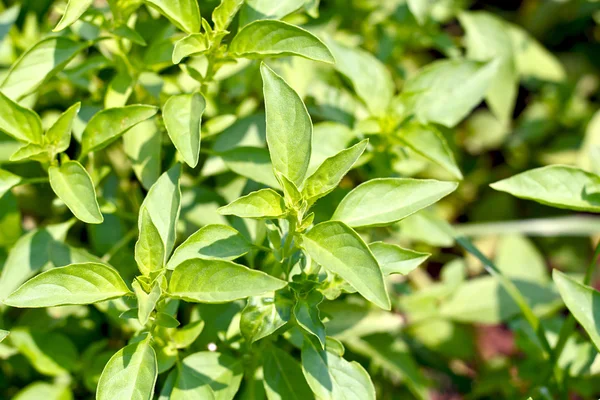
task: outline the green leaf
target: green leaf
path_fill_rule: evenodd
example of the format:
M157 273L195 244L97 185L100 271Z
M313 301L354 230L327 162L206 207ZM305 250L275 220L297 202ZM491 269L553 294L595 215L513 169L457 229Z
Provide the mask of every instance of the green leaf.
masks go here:
M314 173L307 178L302 189L302 194L310 205L318 199L325 196L333 191L363 153L368 143L367 138L357 144L334 155L324 160Z
M459 19L466 32L466 45L468 58L479 61L499 60L498 70L486 95L486 100L494 114L502 121L507 121L511 120L512 115L516 100L519 79L512 46L512 41L507 27L503 20L491 14L484 12L464 12L460 14Z
M340 276L356 289L362 296L384 309L390 309L390 303L380 267L368 247L355 231L340 221L329 221L315 225L303 238L303 246L312 259L326 269Z
M223 207L218 210L221 215L235 215L244 218L271 219L280 218L286 214L286 208L284 198L272 189L261 189L242 197Z
M281 21L271 20L257 20L243 27L233 39L228 48L233 57L260 58L283 56L300 56L308 59L334 64L335 60L326 45L318 38L309 32L299 27Z
M223 31L227 29L233 20L235 16L241 7L244 3L244 0L221 0L221 3L214 10L212 14L212 20L215 26L215 30L219 31Z
M172 338L175 343L176 349L183 349L188 347L192 345L203 331L205 324L204 320L196 320L198 321L191 322L185 326L179 329L172 334Z
M432 180L404 178L381 178L368 181L358 186L345 196L337 208L331 219L342 221L352 227L383 226L397 222L422 209L429 206L451 193L457 188L458 184L454 182L447 182Z
M280 172L293 182L300 188L303 181L310 161L312 133L312 123L306 107L296 92L279 76L263 63L261 67L266 113L266 136L270 154L274 169Z
M154 390L158 372L156 355L148 339L128 345L113 355L106 365L99 380L96 400L150 400L153 398Z
M225 225L211 224L200 229L190 236L177 248L169 260L167 266L169 269L173 269L184 261L194 258L217 259L233 260L246 254L253 248L250 242L235 229Z
M175 43L172 55L172 60L173 64L179 64L183 58L193 55L201 55L208 51L210 44L207 37L204 33L198 33L196 34L191 34L179 40Z
M201 19L200 10L198 6L197 0L143 0L155 8L172 22L177 27L187 33L197 33L200 31L201 23Z
M76 117L80 109L81 103L78 102L65 111L54 123L47 131L45 136L46 146L51 149L53 157L57 154L66 151L70 144L73 121Z
M299 298L294 308L294 315L299 325L306 331L317 339L321 345L323 349L325 349L326 337L325 327L321 319L318 306L323 301L324 297L321 293L316 290L312 290L305 298Z
M240 147L220 154L226 166L237 174L245 177L254 181L271 187L278 188L279 184L273 172L273 167L270 158L269 153L266 149L253 147Z
M88 123L82 135L82 143L81 158L90 152L97 151L107 146L119 138L130 129L141 122L153 117L157 111L157 107L145 105L132 105L128 106L113 108L103 110L94 115Z
M473 61L456 59L437 61L429 64L423 68L413 77L407 80L404 86L403 98L408 98L409 107L421 123L435 122L448 127L454 127L472 111L482 100L490 87L497 72L499 63L495 61L484 64Z
M544 258L530 240L523 236L519 235L507 235L501 237L496 250L496 255L495 262L497 267L507 276L514 279L544 283L548 282L548 274Z
M124 150L131 162L135 175L145 189L148 189L154 184L161 174L161 157L162 135L153 119L148 119L136 125L127 131L123 136Z
M151 314L154 310L162 294L160 284L156 283L152 286L150 293L146 293L137 280L134 280L132 284L133 289L137 299L138 309L138 320L143 327L148 321Z
M12 100L0 90L0 109L2 109L2 113L0 113L0 130L17 140L29 143L41 144L43 131L41 121L38 115L33 111L20 105Z
M14 347L29 361L36 371L47 376L57 377L67 375L76 368L79 355L77 349L71 340L66 336L57 332L40 331L22 327L12 329L11 336L11 341Z
M329 343L326 351L322 349L312 340L305 338L302 348L302 371L310 387L318 399L332 400L336 399L355 400L375 400L375 389L368 374L359 363L346 361L341 356Z
M239 388L244 371L241 360L237 360L227 355L214 352L199 352L190 355L184 358L177 372L177 378L170 398L174 400L193 399L201 399L232 400L237 392Z
M173 143L187 164L192 168L196 167L199 158L201 137L201 125L202 115L206 107L206 103L202 95L198 93L192 93L172 96L167 100L163 108L163 118L168 133Z
M27 143L21 147L11 155L9 161L14 162L18 162L22 161L27 160L37 161L43 163L49 163L50 161L49 155L46 147L42 145L31 143Z
M407 4L410 11L420 25L424 25L430 13L431 9L434 5L436 1L428 0L407 0Z
M161 270L166 262L165 246L159 233L156 227L152 221L151 217L147 209L144 207L140 209L139 230L139 238L135 245L135 259L139 269L142 274L148 276L151 272Z
M92 4L94 0L69 0L67 4L66 8L59 22L53 30L55 32L61 31L69 26L78 20L83 14Z
M406 275L412 271L429 258L431 254L419 252L402 248L398 245L380 242L375 242L368 245L381 268L384 276L395 274L399 274Z
M0 169L0 198L4 196L12 187L20 183L22 179L21 177L10 172L2 169Z
M303 197L299 190L297 186L286 177L280 173L276 172L277 176L276 176L280 183L284 194L284 198L286 207L291 209L295 208L300 207L302 203Z
M430 125L412 124L402 129L400 136L401 140L409 147L420 155L440 166L452 174L454 178L462 180L463 176L454 158L452 151L445 138L437 127Z
M283 326L290 320L293 306L292 300L286 295L284 291L279 291L259 296L249 297L247 304L241 314L240 325L240 330L243 336L251 343L261 339L270 335Z
M327 40L326 42L336 61L335 66L337 70L348 78L352 84L356 93L363 101L372 115L379 115L385 113L390 103L395 90L395 85L390 73L384 64L371 54L359 48L351 48L340 44L333 40Z
M63 383L52 384L44 382L35 382L30 384L18 392L11 400L36 400L40 399L49 400L70 400L74 398L70 388Z
M176 164L164 173L150 189L143 203L141 208L146 208L152 222L156 228L165 247L165 257L168 257L173 249L176 237L176 227L180 212L181 206L181 197L180 184L181 168L180 164Z
M493 189L509 193L517 197L535 201L539 203L559 208L581 211L600 212L600 177L575 167L559 165L552 165L530 170L494 183L490 185Z
M0 43L4 41L5 38L9 33L12 27L15 23L19 16L21 10L21 6L17 4L10 7L5 7L1 13L0 11Z
M8 331L7 331L0 329L0 342L1 342L8 336L10 332Z
M7 96L14 100L20 99L36 90L40 85L59 71L81 51L90 45L87 43L79 43L65 37L49 37L38 42L25 52L21 56L17 61L13 63L8 73L0 86L0 90Z
M563 273L555 269L553 272L553 279L565 304L569 310L589 335L596 348L600 351L600 293L593 288L580 283Z
M50 184L53 190L57 195L67 206L77 218L84 222L94 224L102 223L104 219L100 211L93 183L90 176L80 163L76 161L69 161L64 163L59 167L53 166L48 169Z
M221 303L259 295L285 287L287 283L276 278L272 277L261 271L253 270L230 261L216 260L192 259L183 262L174 269L169 286L169 295L191 302L212 303ZM189 279L192 275L195 279Z
M91 304L124 296L130 292L117 271L106 265L98 263L82 263L51 269L36 276L25 283L4 300L5 304L13 307L28 308L48 307L62 305Z
M243 26L255 20L274 19L280 19L300 9L306 2L306 0L246 0L240 16L240 26Z
M294 358L285 352L271 345L265 353L263 364L264 376L264 386L268 400L308 400L315 398L302 374L300 365Z

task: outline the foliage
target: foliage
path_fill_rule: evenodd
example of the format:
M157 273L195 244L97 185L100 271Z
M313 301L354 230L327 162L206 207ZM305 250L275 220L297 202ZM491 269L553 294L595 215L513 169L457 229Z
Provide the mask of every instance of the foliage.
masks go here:
M596 61L600 3L588 0L511 3L459 0L98 0L0 0L0 371L0 397L19 399L279 399L590 398L599 396L600 303L594 271L600 247L593 248L600 226L600 136Z

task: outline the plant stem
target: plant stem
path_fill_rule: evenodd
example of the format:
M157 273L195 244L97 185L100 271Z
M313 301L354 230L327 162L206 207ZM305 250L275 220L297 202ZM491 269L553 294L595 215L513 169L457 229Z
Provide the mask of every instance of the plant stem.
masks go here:
M475 223L457 224L454 228L459 235L470 236L478 236L519 233L534 236L587 236L600 233L600 217L590 216L563 216L559 217L531 219L503 222Z
M22 180L16 185L14 186L17 186L29 184L43 183L47 183L49 182L49 178L47 177L39 177L35 178L27 178Z

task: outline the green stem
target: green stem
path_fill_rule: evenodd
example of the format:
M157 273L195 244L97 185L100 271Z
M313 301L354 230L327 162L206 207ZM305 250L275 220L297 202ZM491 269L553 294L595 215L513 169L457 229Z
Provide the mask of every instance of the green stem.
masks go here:
M25 185L30 184L43 183L47 183L49 182L49 178L47 177L39 177L35 178L27 178L22 180L17 184L15 186Z
M562 217L543 218L502 222L474 223L459 224L454 226L455 231L460 235L469 236L478 236L519 233L534 236L587 236L597 234L600 230L600 217L590 216L560 216Z

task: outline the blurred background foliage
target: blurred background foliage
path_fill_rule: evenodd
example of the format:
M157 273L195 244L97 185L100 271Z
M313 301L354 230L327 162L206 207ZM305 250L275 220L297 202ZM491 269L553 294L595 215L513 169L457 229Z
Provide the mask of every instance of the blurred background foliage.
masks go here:
M491 190L488 184L531 168L558 163L590 167L590 144L600 142L600 1L568 0L430 0L313 0L283 18L326 39L368 51L384 64L394 83L394 97L388 110L377 107L376 102L389 94L378 91L376 72L351 61L347 64L366 81L360 90L350 72L291 56L271 63L305 100L315 124L313 165L366 135L371 143L362 163L345 178L341 187L317 204L316 222L329 217L345 193L366 179L389 176L410 176L451 180L463 176L458 191L432 208L414 215L390 228L372 230L368 235L432 254L425 264L407 276L394 275L391 313L375 309L353 296L322 305L328 318L327 333L344 341L349 359L358 360L370 372L380 399L430 398L435 399L514 399L539 386L538 397L546 399L537 339L520 318L517 306L475 259L464 254L442 227L449 223L470 237L517 284L556 339L566 313L549 276L551 268L581 274L592 255L592 241L600 231L600 220L594 216L561 211ZM66 221L68 212L46 185L21 185L0 197L0 265L12 262L42 266L67 264L78 257L101 256L130 278L135 274L132 246L137 211L147 189L177 156L158 117L154 122L141 124L93 160L93 177L98 180L105 220L101 225L76 225L66 230L42 228ZM83 103L73 135L79 137L86 122L98 110L127 103L162 104L169 95L202 88L193 75L204 68L206 60L196 56L177 66L170 62L174 39L181 37L171 23L132 0L118 0L119 18L128 19L130 10L137 10L133 26L146 45L120 40L100 40L78 55L22 103L37 110L47 127L59 113L78 100ZM122 346L133 328L118 320L119 310L75 306L36 310L0 309L0 327L12 329L11 340L0 344L0 398L28 399L43 393L45 399L90 398L102 368L114 351ZM513 106L499 112L483 102L454 128L432 125L447 141L456 161L443 168L406 144L406 135L421 128L408 123L398 127L406 102L400 101L404 86L423 67L439 59L471 58L480 61L495 47L470 42L465 10L484 12L525 31L542 46L517 52L518 73L498 82L498 92L514 91ZM258 225L243 226L216 213L216 208L259 186L262 167L236 155L236 148L265 148L265 131L261 81L256 60L224 64L203 91L208 102L204 117L201 161L196 169L187 168L183 180L183 206L180 239L209 223L230 223L253 239L265 234ZM0 77L5 76L17 57L49 33L59 20L65 3L51 0L0 1ZM580 331L570 339L559 362L570 398L597 398L600 391L600 359ZM205 350L210 342L224 348L231 344L231 320L244 305L234 303L225 305L197 305L186 310L189 319L199 315L207 324L193 348ZM7 163L19 144L0 132L0 166L22 176L34 178L43 173L37 162ZM71 27L70 36L90 40L106 34L119 35L110 21L102 26L102 13L91 14ZM29 246L29 260L10 260L9 252L16 246ZM60 379L71 379L73 394L53 391ZM208 16L218 1L200 0L201 15ZM459 101L461 92L448 93L445 102ZM95 0L96 9L109 6L102 0ZM365 104L362 89L373 102ZM254 18L243 10L239 18ZM142 147L136 137L146 137ZM76 144L67 151L74 156Z

